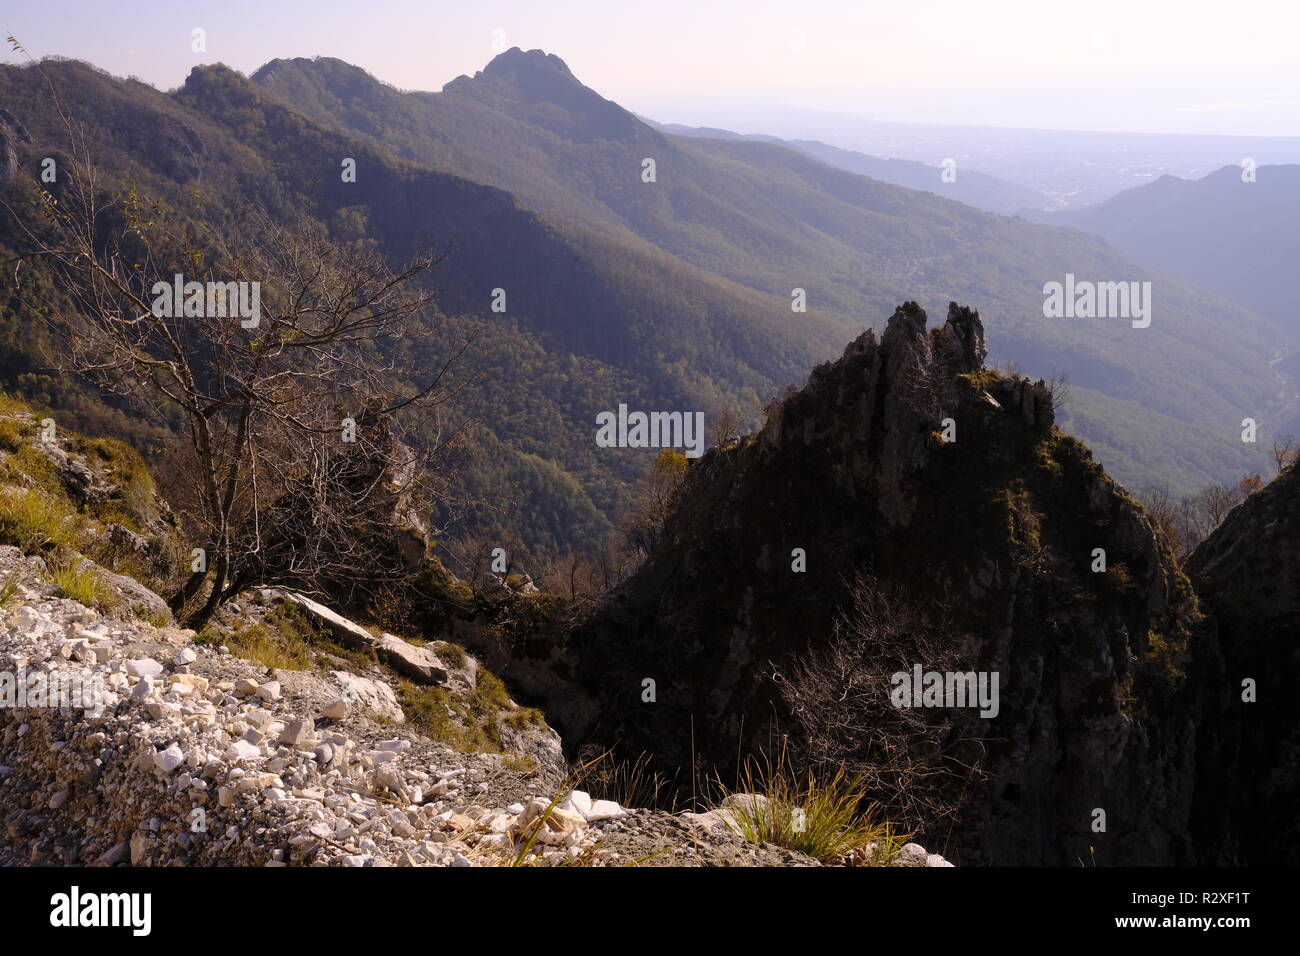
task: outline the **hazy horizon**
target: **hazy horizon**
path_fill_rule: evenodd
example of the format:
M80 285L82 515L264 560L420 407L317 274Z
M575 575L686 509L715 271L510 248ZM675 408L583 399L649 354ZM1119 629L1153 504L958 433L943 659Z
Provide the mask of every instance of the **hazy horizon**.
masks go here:
M115 75L137 77L163 90L179 87L193 66L220 62L247 74L274 58L330 56L345 60L402 89L437 91L456 76L473 74L504 48L542 49L563 59L583 83L632 110L662 122L731 127L742 114L770 109L848 114L875 121L1073 131L1244 136L1300 136L1300 57L1290 39L1300 15L1285 2L1252 5L1250 17L1229 18L1208 2L1141 8L1114 0L1091 3L1084 23L1071 10L1043 9L1025 0L1006 0L993 11L940 0L864 12L845 2L809 2L794 10L773 2L717 5L706 10L684 0L667 0L648 10L563 1L541 9L513 0L445 10L403 0L367 8L364 20L352 5L293 1L274 7L244 2L191 4L186 10L145 2L129 20L83 0L72 0L58 18L35 6L5 12L0 29L18 39L33 57L62 56L85 60ZM206 30L204 52L192 50L194 29ZM222 29L234 16L244 26L236 37ZM3 63L26 60L5 45Z

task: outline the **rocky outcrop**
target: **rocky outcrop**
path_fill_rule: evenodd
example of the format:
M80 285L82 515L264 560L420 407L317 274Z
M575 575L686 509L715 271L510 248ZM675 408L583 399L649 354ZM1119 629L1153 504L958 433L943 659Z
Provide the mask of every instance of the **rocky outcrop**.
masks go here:
M0 185L8 186L19 173L18 142L31 144L31 138L26 129L7 109L0 108Z
M88 438L61 428L54 420L23 411L0 412L0 494L13 501L13 495L34 494L44 498L49 523L63 524L65 533L47 537L40 547L48 549L56 545L55 537L103 566L102 574L125 598L141 605L149 613L170 621L171 611L148 587L116 572L119 564L138 576L144 570L150 578L164 579L179 565L181 548L178 518L157 491L151 475L138 453L117 440Z
M952 305L946 325L928 333L924 311L910 303L897 310L880 339L868 331L771 409L759 434L692 464L654 556L586 627L520 641L507 668L517 687L540 698L569 746L617 747L650 754L666 769L701 763L725 775L743 752L769 751L773 740L798 740L809 728L780 689L812 655L827 651L837 625L852 615L860 581L902 596L916 621L888 651L897 670L935 666L931 651L955 670L1000 675L998 715L983 718L971 708L941 708L922 716L912 748L894 756L913 769L952 777L951 818L907 821L959 864L1171 864L1195 860L1189 841L1199 698L1186 673L1195 650L1212 642L1187 582L1145 514L1077 443L1057 430L1047 384L985 370L983 328L976 313ZM883 677L869 687L878 700L891 691ZM866 658L888 657L868 642Z
M1199 838L1214 851L1212 862L1300 866L1300 658L1300 472L1294 466L1238 506L1192 556L1187 567L1201 601L1217 623L1222 654L1206 662L1204 681L1215 706L1204 726L1202 776L1197 805Z

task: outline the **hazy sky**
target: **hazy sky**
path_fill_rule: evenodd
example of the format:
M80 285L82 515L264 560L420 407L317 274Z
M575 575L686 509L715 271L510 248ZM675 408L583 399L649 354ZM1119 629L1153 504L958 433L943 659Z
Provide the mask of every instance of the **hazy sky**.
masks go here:
M494 42L557 53L583 82L630 108L662 121L720 125L761 103L859 113L879 119L1072 129L1300 135L1300 0L1263 0L1235 5L1218 0L1095 0L1071 4L1040 0L871 0L749 0L745 2L694 0L455 0L230 0L195 3L69 0L55 4L8 0L0 14L0 31L16 35L34 56L56 54L88 60L116 75L135 75L165 90L179 85L194 64L220 61L248 74L273 57L332 55L346 60L401 88L435 90L457 75L478 71L494 54ZM206 53L191 51L193 29L206 30ZM5 62L19 60L5 45Z

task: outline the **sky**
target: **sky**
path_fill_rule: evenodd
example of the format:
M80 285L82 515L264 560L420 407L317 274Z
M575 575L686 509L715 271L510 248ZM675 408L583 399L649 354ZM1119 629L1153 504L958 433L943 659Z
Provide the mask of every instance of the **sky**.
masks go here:
M1050 0L797 0L648 0L422 0L227 0L223 2L64 0L56 5L8 0L0 12L0 32L17 37L33 56L60 55L86 60L118 76L133 75L162 89L176 88L195 64L221 62L248 74L275 57L327 55L342 58L403 89L436 90L458 75L474 73L504 47L541 48L562 58L582 82L626 107L660 121L739 128L736 117L769 107L854 113L878 120L1040 128L1241 135L1300 135L1300 1L1262 0L1237 5L1215 0L1090 0L1085 4ZM193 50L195 29L204 30L206 51ZM3 62L22 61L5 44Z

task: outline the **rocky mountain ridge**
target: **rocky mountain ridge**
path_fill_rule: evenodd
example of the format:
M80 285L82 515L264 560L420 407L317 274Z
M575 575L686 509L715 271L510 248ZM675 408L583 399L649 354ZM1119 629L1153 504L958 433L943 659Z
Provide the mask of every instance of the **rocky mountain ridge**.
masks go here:
M870 634L859 653L889 662L873 679L879 698L890 672L947 661L954 670L1001 674L1001 709L994 719L952 709L909 729L915 746L893 755L936 784L931 818L914 820L921 833L960 863L1057 865L1193 863L1190 833L1197 784L1196 733L1208 692L1191 681L1193 660L1216 654L1215 636L1178 564L1144 512L1094 461L1086 448L1056 429L1049 385L987 370L979 314L952 304L945 325L928 331L924 311L911 302L897 309L880 339L869 331L770 408L762 431L729 447L712 450L690 468L650 561L590 621L574 629L532 627L497 666L553 720L568 745L652 752L666 766L727 765L785 735L795 740L813 730L791 704L803 661L830 652L832 634L859 626L852 612L894 602L910 620L888 647ZM837 758L878 761L861 739ZM646 679L656 682L655 702L645 699Z

